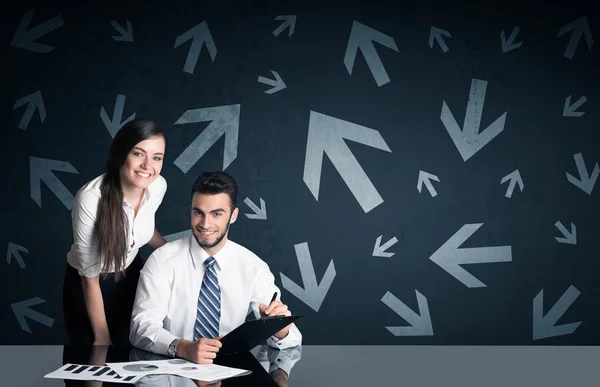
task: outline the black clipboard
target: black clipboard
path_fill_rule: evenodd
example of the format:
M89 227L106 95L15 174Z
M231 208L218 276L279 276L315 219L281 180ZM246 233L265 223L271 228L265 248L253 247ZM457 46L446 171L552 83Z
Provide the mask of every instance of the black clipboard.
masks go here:
M285 327L298 319L301 315L293 315L291 316L273 316L247 321L220 339L222 346L216 355L223 355L232 354L249 351Z

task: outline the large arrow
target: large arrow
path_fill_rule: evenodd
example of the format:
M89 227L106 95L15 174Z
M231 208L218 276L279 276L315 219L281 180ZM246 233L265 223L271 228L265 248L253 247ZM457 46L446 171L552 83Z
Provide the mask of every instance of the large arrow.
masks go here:
M580 291L571 285L563 294L560 298L552 307L548 313L544 316L543 309L544 300L543 289L537 294L533 301L533 340L564 335L571 334L577 329L581 322L565 324L556 326L557 321L561 318L578 297L580 295Z
M126 99L125 95L118 94L114 108L112 120L108 117L107 112L103 106L101 107L100 116L109 132L113 138L123 125L132 120L135 119L136 113L134 113L128 118L125 121L121 122L122 117L125 103Z
M378 86L381 86L391 81L390 80L380 58L375 49L373 40L397 52L398 49L393 38L356 21L354 21L352 27L344 58L344 63L349 74L351 74L359 47Z
M43 314L32 309L30 307L38 304L46 302L46 301L38 297L37 297L15 303L11 304L12 309L22 330L23 330L31 334L32 333L26 320L25 317L35 321L48 327L52 327L54 319L44 315Z
M46 159L34 157L30 157L30 190L31 198L37 203L40 208L42 207L41 200L41 182L42 180L65 206L68 210L72 210L74 198L70 191L66 188L51 171L58 171L78 174L79 172L68 162Z
M181 35L177 38L174 47L174 49L191 39L192 43L184 66L184 71L193 75L201 49L205 43L212 61L214 62L217 52L216 46L206 22L204 21Z
M289 27L289 30L288 37L292 35L294 32L296 21L296 15L280 15L274 18L274 20L284 20L284 22L279 25L276 29L272 31L273 34L276 38L285 28Z
M378 131L346 121L322 114L311 110L310 117L303 180L312 193L316 200L318 200L323 159L323 153L327 155L344 181L359 203L366 214L384 201L344 141L346 139L389 152L392 152Z
M8 264L12 263L10 262L13 256L18 263L21 269L22 269L27 266L26 265L22 258L19 252L23 252L29 254L28 250L26 248L16 244L9 242L8 245L7 253L7 257L6 259Z
M573 34L572 34L564 54L568 59L572 59L574 55L577 46L583 35L585 35L585 40L590 51L594 41L591 32L589 24L586 16L582 16L571 22L561 27L559 30L557 37L561 36L569 31L573 31Z
M254 212L254 214L244 214L250 219L257 219L266 220L267 218L267 214L266 205L263 199L259 197L261 206L259 207L247 197L247 198L244 199L244 203L248 205Z
M116 20L112 20L110 24L122 35L120 36L112 36L112 38L116 41L134 42L133 41L133 35L132 26L129 20L126 20L127 29L124 29Z
M327 269L322 279L320 285L317 281L315 272L309 250L308 245L305 241L304 243L294 245L299 265L302 281L304 288L301 287L287 277L282 272L280 274L283 287L295 296L314 310L318 312L327 293L331 286L336 274L333 260L331 260Z
M403 326L385 327L395 336L433 336L433 331L431 318L427 300L428 299L415 289L419 310L419 314L416 313L405 304L388 291L381 300L385 304L411 325L409 326Z
M491 124L481 133L479 132L487 85L487 80L472 79L463 128L462 130L455 119L444 100L441 113L441 119L448 132L464 161L466 161L504 130L504 126L507 112L503 114Z
M225 135L225 141L223 165L223 171L237 158L240 111L240 104L215 107L187 110L175 123L175 125L212 121L196 138L177 158L174 163L183 173L187 173L192 166L204 155L221 136Z
M571 103L571 95L569 95L565 100L565 102L563 108L563 114L561 114L565 117L579 117L583 116L586 112L577 112L576 110L583 104L588 100L585 96L580 97L577 101L572 104Z
M512 261L511 246L477 247L479 248L459 248L465 241L483 225L482 222L477 224L466 224L458 231L434 253L429 258L452 276L469 288L482 287L487 286L459 265L465 264L486 263L508 262Z
M24 14L11 42L11 46L17 47L40 53L48 53L56 47L34 42L35 40L60 27L64 25L64 22L61 16L59 15L36 26L28 30L35 8L34 8Z
M501 185L508 181L509 181L509 185L506 192L505 196L508 198L511 198L516 184L520 185L519 186L520 191L522 192L524 188L524 184L522 178L518 169L505 176L501 179Z
M451 36L449 32L445 30L432 26L431 27L429 39L429 44L430 48L433 48L434 39L435 39L441 48L444 53L445 53L450 50L449 49L444 40L443 37L444 36L451 38Z
M589 176L583 157L581 153L576 153L574 157L579 175L579 180L567 172L566 174L568 181L588 194L591 195L600 171L598 163L595 164L591 177Z
M500 37L502 49L503 53L505 53L516 49L521 47L523 42L514 43L515 40L520 30L519 26L515 26L508 39L508 41L505 37L505 33L504 30L501 32Z
M13 107L13 110L22 106L27 103L28 105L26 110L24 114L21 119L18 127L23 130L27 129L30 122L36 109L37 109L40 117L41 122L43 123L46 117L46 112L44 104L42 95L40 90L35 92L16 101Z

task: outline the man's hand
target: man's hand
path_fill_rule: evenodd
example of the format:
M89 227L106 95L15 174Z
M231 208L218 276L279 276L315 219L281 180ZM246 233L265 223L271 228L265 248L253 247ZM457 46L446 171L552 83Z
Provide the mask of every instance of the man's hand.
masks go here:
M183 340L178 344L176 356L198 364L212 364L214 359L216 358L217 353L222 346L221 342L217 339L211 339L201 338L200 340L193 342Z
M275 299L269 306L262 304L259 305L259 310L261 317L274 316L291 316L291 311L289 311L287 306L280 301ZM280 340L284 338L288 335L291 324L290 324L281 330L274 335Z
M288 380L288 376L286 372L279 368L278 368L272 372L270 374L272 378L279 387L289 387Z

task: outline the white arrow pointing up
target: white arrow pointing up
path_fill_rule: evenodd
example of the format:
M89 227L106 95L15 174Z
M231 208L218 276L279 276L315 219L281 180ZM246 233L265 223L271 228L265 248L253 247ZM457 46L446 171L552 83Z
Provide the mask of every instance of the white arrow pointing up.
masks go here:
M431 182L431 179L435 181L440 182L439 178L437 176L421 170L419 172L417 187L417 188L420 194L424 183L429 192L432 197L436 197L437 193Z
M359 203L365 213L382 204L383 200L354 156L344 141L346 139L392 153L391 151L378 131L346 121L312 111L310 117L303 180L317 201L318 200L323 158L323 153L327 155L344 181Z
M54 319L44 315L30 308L33 306L47 301L37 297L30 299L15 303L11 304L12 309L22 330L27 332L31 334L32 333L26 320L25 317L44 325L48 327L52 327Z
M521 192L522 192L524 188L524 184L521 176L518 169L505 176L501 179L501 185L508 181L509 181L509 185L508 187L505 195L507 198L511 198L516 184L518 184Z
M175 125L212 121L196 138L177 158L174 163L183 173L187 173L192 166L211 148L221 136L225 135L225 145L223 163L223 171L237 158L239 128L240 108L240 104L188 110L175 122Z
M40 208L42 207L41 200L41 182L42 180L65 206L68 210L72 210L74 198L71 193L59 180L51 171L58 171L70 173L80 173L68 162L30 157L30 174L31 198L37 203Z
M280 15L274 18L274 20L284 20L284 22L279 25L276 29L272 31L273 34L276 38L285 28L289 27L289 30L288 37L292 35L294 32L296 21L296 15Z
M329 290L336 275L333 259L331 261L322 279L320 285L317 281L316 276L310 254L307 242L305 242L294 246L298 261L303 284L304 288L301 287L287 277L282 272L280 274L283 287L314 310L318 312L326 295Z
M467 105L464 123L462 131L455 118L444 100L440 118L464 161L466 161L486 145L494 138L503 131L507 112L503 114L491 124L481 133L479 133L480 126L484 104L487 85L487 81L476 79L472 79L469 97Z
M589 24L586 16L582 16L571 22L561 27L559 30L557 37L563 35L569 31L573 31L570 39L564 54L566 58L572 59L574 55L577 46L583 35L585 35L585 40L587 44L589 50L590 50L594 42L593 36L592 36Z
M42 95L40 90L35 92L16 101L13 107L13 110L22 106L27 103L28 105L26 110L24 114L21 119L18 127L23 130L27 129L30 122L36 109L37 109L40 117L41 122L43 123L46 117L46 112L44 104Z
M7 257L6 259L8 264L12 263L11 262L12 257L14 257L22 270L26 265L20 254L20 252L29 253L27 249L25 247L9 242L8 244Z
M184 71L193 75L199 55L203 45L204 45L205 43L212 61L214 62L217 53L217 49L207 24L206 20L176 38L174 49L191 39L192 43L184 67Z
M430 259L466 286L470 288L479 287L485 287L487 286L459 265L465 264L486 263L508 262L512 261L511 246L477 247L479 248L459 248L465 241L483 225L483 223L478 224L466 224L458 231L433 254L428 258Z
M436 42L437 41L443 52L445 53L449 51L449 49L444 40L443 37L444 36L451 38L451 36L449 32L445 30L432 26L431 27L429 39L429 44L430 48L433 48L434 38Z
M356 21L354 21L352 27L344 59L344 63L349 74L351 75L358 49L360 49L375 80L378 86L381 86L391 81L390 80L381 60L374 47L373 42L377 42L397 52L398 49L393 38Z

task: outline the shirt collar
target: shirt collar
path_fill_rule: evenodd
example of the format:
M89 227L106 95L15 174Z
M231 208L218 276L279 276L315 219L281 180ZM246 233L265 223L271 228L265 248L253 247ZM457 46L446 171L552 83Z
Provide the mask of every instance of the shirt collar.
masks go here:
M194 265L198 264L203 265L205 260L210 256L198 243L194 235L190 235L190 250L193 260ZM213 256L219 269L223 271L229 261L227 257L229 251L231 250L232 244L228 239L222 248L215 254Z

